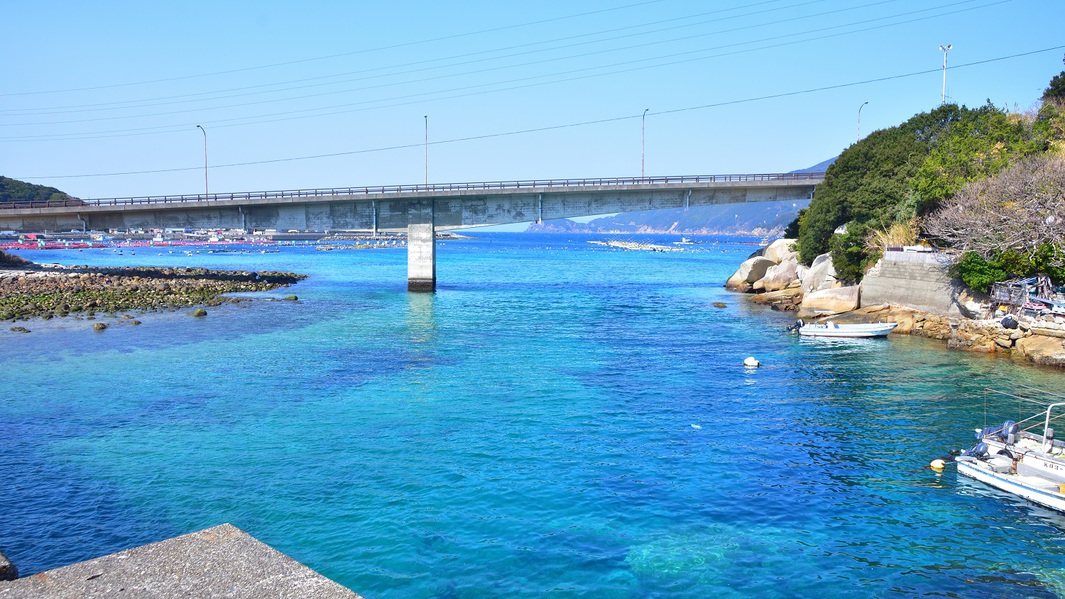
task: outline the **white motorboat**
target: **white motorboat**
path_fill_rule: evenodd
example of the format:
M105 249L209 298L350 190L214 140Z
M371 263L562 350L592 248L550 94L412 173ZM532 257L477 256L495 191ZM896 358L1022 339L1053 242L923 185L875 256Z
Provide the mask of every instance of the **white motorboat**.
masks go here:
M897 327L897 323L842 324L832 322L818 323L806 323L801 320L797 322L799 334L803 336L833 337L840 338L859 338L882 337L886 336Z
M978 444L955 458L959 474L969 477L1042 506L1065 513L1065 443L1054 438L1054 431L1051 426L1053 409L1063 407L1065 403L1054 403L1047 407L1045 416L1039 414L1018 423L1007 421L1000 427L989 427L977 430ZM1037 418L1042 419L1043 431L1041 435L1022 429L1020 424Z

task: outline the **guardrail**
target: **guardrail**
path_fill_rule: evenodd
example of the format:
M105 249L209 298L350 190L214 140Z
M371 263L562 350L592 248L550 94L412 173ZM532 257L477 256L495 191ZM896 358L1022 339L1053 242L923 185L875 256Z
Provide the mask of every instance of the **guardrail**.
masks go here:
M396 185L268 191L168 196L153 196L38 202L22 202L0 203L0 209L87 206L113 206L155 204L197 203L216 201L303 198L354 195L379 195L411 193L432 193L484 190L515 190L539 188L571 188L700 183L753 182L790 182L819 181L823 179L824 172L811 173L743 174L639 177L530 180L437 184Z

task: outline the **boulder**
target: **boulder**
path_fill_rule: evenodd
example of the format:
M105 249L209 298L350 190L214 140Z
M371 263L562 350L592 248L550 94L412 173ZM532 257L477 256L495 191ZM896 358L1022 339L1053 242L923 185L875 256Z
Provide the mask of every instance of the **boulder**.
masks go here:
M763 278L768 268L776 264L772 261L762 257L754 257L743 262L735 273L730 277L726 283L726 288L733 291L746 292L750 291L753 287L753 283Z
M761 281L765 291L775 291L787 288L794 282L798 280L797 269L798 271L798 263L793 259L788 259L784 261L768 268L764 276Z
M839 287L830 254L822 254L815 259L809 269L805 271L802 281L802 288L806 293Z
M792 249L793 246L797 240L784 238L775 241L766 248L762 256L773 261L777 264L780 264L786 260L791 259L797 261L798 256L798 252Z
M804 294L801 306L802 311L818 314L836 314L855 310L859 304L860 295L858 286L850 286L841 288L825 289Z
M771 309L779 311L792 311L798 309L802 296L801 290L796 287L776 291L772 291L756 295L751 298L754 303L768 305Z
M1065 343L1059 338L1037 335L1032 335L1016 340L1015 350L1032 362L1043 365L1065 367Z

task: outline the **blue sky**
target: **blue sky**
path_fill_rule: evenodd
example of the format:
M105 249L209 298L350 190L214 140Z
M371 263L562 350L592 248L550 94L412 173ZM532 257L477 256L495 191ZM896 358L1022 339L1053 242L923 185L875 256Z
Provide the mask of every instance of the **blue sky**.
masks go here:
M970 107L990 102L1015 111L1032 110L1051 77L1063 70L1065 4L1056 0L760 0L754 1L616 0L511 2L215 2L147 3L103 2L16 2L4 8L5 34L0 40L5 85L0 90L0 174L60 188L82 198L201 193L204 187L202 126L207 132L210 192L419 183L425 176L425 127L428 114L428 180L433 183L641 175L641 123L645 123L646 175L781 172L804 168L836 155L856 140L859 106L862 134L897 124L941 101L943 44L949 44L947 96Z

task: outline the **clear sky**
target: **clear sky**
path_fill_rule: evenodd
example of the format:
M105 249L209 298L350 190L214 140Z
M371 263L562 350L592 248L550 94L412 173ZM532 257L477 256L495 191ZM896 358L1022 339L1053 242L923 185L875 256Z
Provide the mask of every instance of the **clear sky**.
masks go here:
M4 34L0 39L4 84L0 89L0 175L53 186L82 198L201 193L204 188L204 134L206 130L210 192L319 188L423 182L425 175L425 135L428 122L428 180L433 183L549 178L640 176L643 136L646 175L781 172L804 168L836 155L856 140L860 112L862 134L893 125L941 103L943 45L948 44L947 99L974 107L987 102L1016 111L1031 110L1052 76L1065 69L1065 3L1060 0L607 0L515 2L295 1L59 2L10 2L3 8Z

